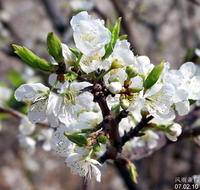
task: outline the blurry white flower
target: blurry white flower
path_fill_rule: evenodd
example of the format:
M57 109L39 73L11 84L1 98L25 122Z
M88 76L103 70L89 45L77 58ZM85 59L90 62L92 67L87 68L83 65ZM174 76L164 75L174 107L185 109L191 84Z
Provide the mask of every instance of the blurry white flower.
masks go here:
M50 151L51 149L51 143L54 130L51 128L47 128L49 129L43 129L39 132L38 136L38 140L43 141L42 148L46 151Z
M134 148L139 147L143 147L147 146L149 149L153 149L157 147L159 138L159 135L153 131L151 130L147 130L146 132L145 130L145 135L144 135L140 137L136 137L132 140L129 143L130 146Z
M169 127L169 131L170 132L166 133L167 138L172 141L177 141L177 137L181 135L182 131L182 129L181 125L177 124L179 123L175 123L173 124Z
M19 129L20 133L24 135L28 135L32 134L35 130L36 126L29 121L27 117L23 117L21 120L19 127Z
M41 81L41 78L39 76L35 75L35 71L31 68L29 67L25 67L23 72L22 75L23 79L27 82L25 83L37 83Z
M21 147L25 149L28 153L33 154L35 151L36 145L36 141L31 137L23 135L19 135L19 142Z
M105 53L104 47L107 43L108 44L111 38L111 34L109 30L104 26L104 21L99 19L97 19L88 14L87 12L83 11L72 17L71 21L70 21L73 31L73 35L76 46L83 54L87 56L91 56L99 53L100 52L104 52L99 54L101 54L101 55Z
M182 88L186 90L188 93L188 99L196 100L200 100L200 75L199 77L200 72L200 68L193 63L191 62L187 62L181 66L179 70L181 73L183 78L182 79Z
M0 86L0 106L3 106L5 103L10 97L12 93L10 89L6 87Z
M195 50L195 54L199 57L200 57L200 49L196 48Z

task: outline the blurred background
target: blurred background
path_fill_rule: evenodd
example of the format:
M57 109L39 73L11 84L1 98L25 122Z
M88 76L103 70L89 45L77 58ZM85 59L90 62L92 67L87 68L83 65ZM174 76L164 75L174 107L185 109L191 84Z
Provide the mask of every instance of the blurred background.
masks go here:
M14 100L12 93L20 84L32 81L47 81L47 77L44 73L36 72L22 64L20 60L14 54L10 44L14 43L24 45L32 50L39 55L48 59L46 47L46 36L48 32L53 31L61 38L64 43L73 45L72 33L69 22L73 14L81 9L85 9L108 22L113 23L117 17L122 17L122 33L127 34L133 51L137 55L146 55L150 57L152 63L157 64L163 59L170 62L172 67L176 68L186 61L193 61L197 64L199 63L200 47L200 1L196 0L100 0L90 0L84 4L80 4L81 0L0 0L0 84L9 89L11 95L6 102L6 104L16 110L26 112L26 107ZM9 117L5 114L0 114L0 190L76 190L81 189L82 181L79 177L72 175L66 166L63 159L56 156L45 148L37 144L37 149L32 153L28 153L25 149L21 148L18 138L19 134L18 126L20 121L17 116ZM153 153L143 150L143 156L132 156L136 164L139 175L137 190L173 190L176 177L191 176L200 174L200 153L199 140L189 139L167 146ZM102 190L121 190L126 189L115 168L108 164L108 169L102 169L102 183L91 184L91 189ZM200 125L198 118L200 114L199 109L194 109L190 115L184 118L179 118L179 121L186 126ZM0 90L0 103L4 96Z

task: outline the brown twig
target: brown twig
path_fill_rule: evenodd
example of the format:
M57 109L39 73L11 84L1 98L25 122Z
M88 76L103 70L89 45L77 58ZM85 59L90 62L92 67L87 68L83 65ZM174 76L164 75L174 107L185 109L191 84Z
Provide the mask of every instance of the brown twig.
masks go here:
M0 113L3 113L8 114L12 116L18 120L21 120L24 116L25 118L25 115L19 112L12 109L13 108L8 108L0 107ZM45 128L49 127L49 125L45 123L37 123L37 125L38 125Z
M126 132L122 138L121 144L122 146L131 139L136 136L138 136L140 131L147 125L149 121L153 119L153 116L148 116L150 117L144 118L139 122L135 128L130 129L130 130L127 134Z
M17 119L20 119L24 117L24 115L19 112L14 110L10 108L6 108L0 107L0 113L3 113L8 114L12 116Z

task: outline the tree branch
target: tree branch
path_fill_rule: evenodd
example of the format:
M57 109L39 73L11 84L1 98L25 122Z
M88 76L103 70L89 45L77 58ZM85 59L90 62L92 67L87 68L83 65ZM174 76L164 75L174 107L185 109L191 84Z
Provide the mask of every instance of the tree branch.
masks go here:
M21 120L24 116L25 118L25 115L19 112L12 109L13 108L8 108L0 107L0 113L3 113L8 114L12 116L18 120ZM40 126L45 128L49 127L49 125L45 123L37 123L37 125L41 125Z
M120 158L117 158L114 162L116 168L121 177L125 183L125 184L129 190L135 190L137 189L135 184L132 179L129 171L127 167L129 161L126 158L122 157L118 157Z
M14 110L10 108L6 108L0 107L0 113L3 113L8 114L12 116L17 119L20 119L24 117L24 115L19 112Z
M144 118L139 122L135 128L130 129L130 130L127 134L126 132L122 138L121 145L122 146L128 141L134 137L139 135L139 132L147 125L149 121L153 119L153 116L148 116L150 117Z

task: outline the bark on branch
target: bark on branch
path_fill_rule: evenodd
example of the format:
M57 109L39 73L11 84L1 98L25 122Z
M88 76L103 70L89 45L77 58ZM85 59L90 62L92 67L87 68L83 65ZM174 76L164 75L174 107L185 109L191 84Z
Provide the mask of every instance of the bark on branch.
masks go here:
M114 161L114 163L116 168L119 174L123 180L126 186L129 190L135 190L137 189L135 184L132 179L129 171L127 167L126 167L128 163L128 160L126 158L120 157L118 158Z

